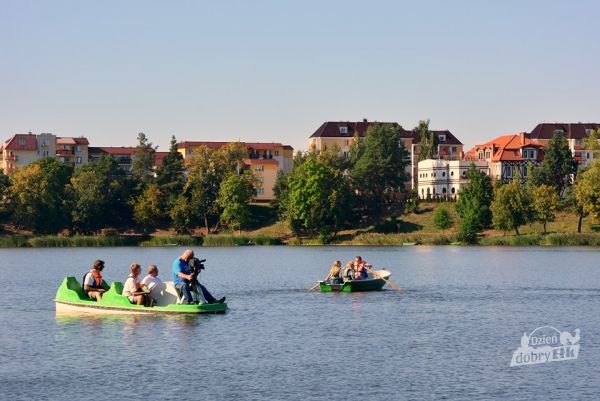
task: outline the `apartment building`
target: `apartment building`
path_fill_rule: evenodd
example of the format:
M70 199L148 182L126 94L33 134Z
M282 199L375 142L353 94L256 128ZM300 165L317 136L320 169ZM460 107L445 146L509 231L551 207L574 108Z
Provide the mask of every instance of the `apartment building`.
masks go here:
M531 140L539 143L547 147L555 132L560 132L564 133L574 158L582 169L586 167L594 160L594 152L584 147L584 140L588 138L592 130L600 130L600 123L540 123L533 129L529 135Z
M56 137L56 158L63 163L72 163L77 169L88 162L89 156L88 150L89 142L85 137Z
M355 140L364 140L368 129L378 122L372 122L365 119L359 122L329 121L323 123L309 138L309 149L320 151L328 149L336 149L345 157L349 157L351 148ZM416 188L418 179L418 164L420 135L414 130L406 130L396 122L379 122L381 124L390 125L398 129L404 146L408 153L406 172L410 175L412 181L405 183L408 188ZM459 160L463 151L463 144L448 130L432 130L438 139L438 146L435 159L446 160Z
M27 134L16 134L0 145L1 156L0 161L0 166L5 174L9 174L18 169L36 161L44 157L55 156L55 137L51 134L45 134L35 135L30 132Z
M279 171L287 173L291 170L293 163L293 148L288 145L284 145L280 143L269 143L255 142L251 143L241 142L235 142L245 147L248 153L248 157L244 160L244 164L257 178L259 182L256 198L257 201L268 201L274 198L273 188ZM183 155L184 161L192 158L197 150L201 147L205 147L211 149L218 149L232 142L187 141L178 143L178 150Z

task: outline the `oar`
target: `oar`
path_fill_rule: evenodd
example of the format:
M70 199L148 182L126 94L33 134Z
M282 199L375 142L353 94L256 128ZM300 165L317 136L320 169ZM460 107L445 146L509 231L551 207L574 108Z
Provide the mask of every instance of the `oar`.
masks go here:
M366 269L371 272L374 276L383 280L393 288L397 290L398 291L402 291L402 288L397 285L389 280L388 280L382 276L381 276L378 274L373 270L369 268Z
M308 292L309 291L313 291L318 287L320 283L318 281L313 287L309 288Z

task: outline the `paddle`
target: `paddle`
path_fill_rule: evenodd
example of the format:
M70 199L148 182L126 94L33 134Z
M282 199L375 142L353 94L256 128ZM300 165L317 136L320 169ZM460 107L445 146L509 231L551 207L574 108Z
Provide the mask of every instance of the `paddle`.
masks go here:
M402 288L397 285L389 280L378 274L373 270L367 267L364 267L373 274L373 276L374 276L383 280L393 288L398 291L402 291Z
M313 287L309 288L308 292L309 291L313 291L319 286L319 282L317 282Z

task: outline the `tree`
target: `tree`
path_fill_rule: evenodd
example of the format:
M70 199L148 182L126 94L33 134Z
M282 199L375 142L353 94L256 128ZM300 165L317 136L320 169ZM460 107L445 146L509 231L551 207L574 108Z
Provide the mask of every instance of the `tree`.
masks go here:
M65 204L65 187L73 171L72 166L60 162L53 158L45 158L37 161L16 171L12 176L12 182L8 192L9 200L14 217L17 222L31 228L34 233L56 233L68 224L69 214Z
M392 125L380 124L375 124L368 129L361 151L357 151L360 155L350 173L355 189L360 192L362 198L375 210L379 210L387 200L393 199L396 194L404 191L404 183L409 179L405 171L407 154L400 136L399 130Z
M582 214L589 214L596 220L600 219L600 162L596 160L591 165L585 172L581 173L577 182L576 191L576 201L582 210Z
M435 211L433 215L433 223L436 228L444 231L449 228L453 226L454 222L451 214L447 208L443 207L438 207Z
M159 226L164 216L164 211L162 206L163 198L160 188L157 184L153 183L154 184L149 184L139 197L132 202L133 206L133 215L136 222L142 226L143 226L145 231Z
M133 177L139 184L139 189L143 190L149 183L153 181L153 169L155 157L155 149L144 133L140 132L137 137L138 143L133 157L131 171Z
M430 120L428 119L426 120L420 120L415 130L419 137L419 154L418 161L429 159L433 159L437 153L438 140L437 135L429 129Z
M536 220L542 222L545 235L547 233L546 226L547 222L555 221L556 213L560 200L554 188L547 185L543 184L534 188L532 192L532 205Z
M325 234L338 231L351 215L352 197L350 188L342 172L331 167L320 161L313 155L308 155L304 162L293 170L288 179L289 194L287 198L286 213L291 228L297 232L304 229Z
M220 188L218 202L220 206L223 210L220 216L221 222L225 227L233 230L237 229L241 231L242 227L248 223L251 214L250 212L249 203L255 194L255 190L256 178L249 172L240 175L235 173L230 174L226 179L222 181Z
M597 159L600 152L600 145L599 141L600 133L600 129L592 130L587 138L584 138L582 142L582 147L587 150L591 151L594 159Z
M182 191L184 180L184 163L182 154L178 151L177 142L175 136L172 136L168 153L164 158L162 164L156 169L156 181L161 191L169 195L175 195Z
M209 220L218 218L221 212L219 205L217 201L221 184L224 178L232 173L240 174L244 168L243 159L247 157L247 152L244 146L238 143L231 143L217 150L213 150L203 146L197 149L188 166L188 176L182 192L190 202L191 220L194 224L203 220L207 233L210 233Z
M81 232L95 231L101 228L110 227L127 227L131 224L132 210L130 199L132 195L132 183L113 156L102 155L99 159L84 165L76 172L69 186L69 201L75 230Z
M505 231L505 232L514 229L516 234L519 235L518 227L522 225L526 224L531 213L530 201L524 189L520 184L520 179L514 179L513 181L497 188L491 205L492 215L492 221L495 228Z
M4 216L6 208L6 198L8 193L8 189L10 185L10 181L8 176L4 174L2 170L0 170L0 218L4 218L6 216Z
M174 199L170 208L169 214L172 224L176 231L180 234L189 234L193 225L193 219L194 215L187 197L182 194Z
M76 232L87 233L99 230L105 222L108 205L105 195L104 177L97 171L91 169L79 170L71 179L68 190L71 207L72 223Z
M479 171L473 163L472 163L467 174L469 181L460 191L455 207L460 218L459 239L468 243L472 243L477 239L477 234L486 228L491 226L492 220L492 216L490 208L493 198L494 191L490 177L484 173Z
M572 175L576 173L577 169L577 164L569 148L564 132L560 131L556 131L549 143L548 147L544 153L544 159L540 168L538 178L540 183L549 185L554 187L561 198L565 188L571 184Z

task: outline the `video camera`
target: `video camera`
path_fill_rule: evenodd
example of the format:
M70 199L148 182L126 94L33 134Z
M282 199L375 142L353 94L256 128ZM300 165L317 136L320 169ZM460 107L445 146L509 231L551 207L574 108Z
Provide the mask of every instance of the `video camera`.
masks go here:
M200 260L194 257L188 262L188 267L190 268L193 278L192 282L196 280L201 270L205 269L204 265L205 259Z

